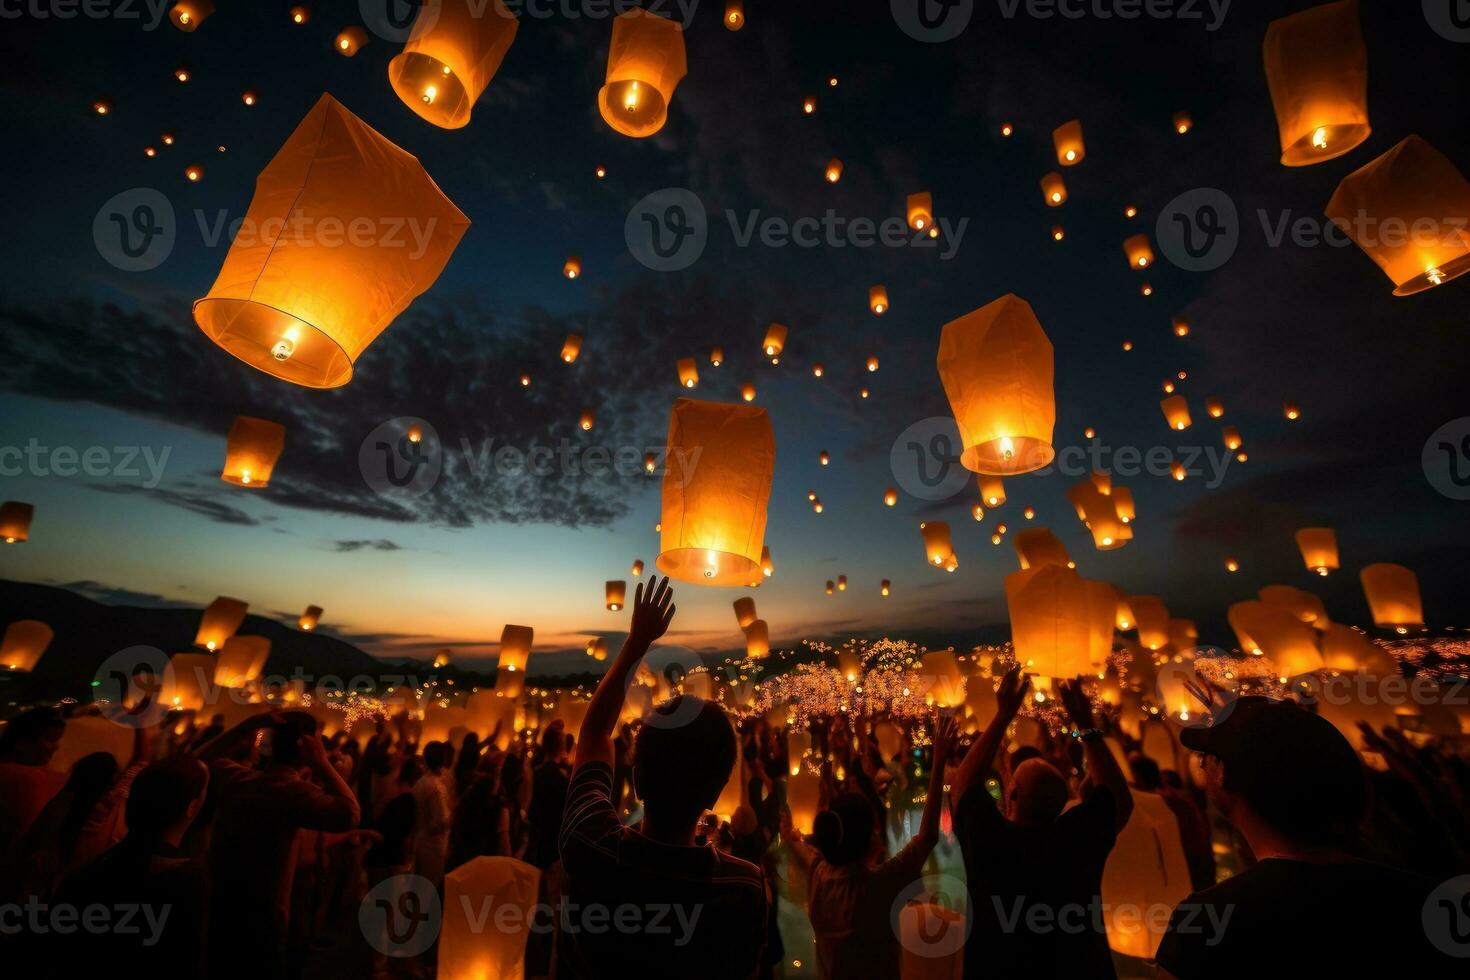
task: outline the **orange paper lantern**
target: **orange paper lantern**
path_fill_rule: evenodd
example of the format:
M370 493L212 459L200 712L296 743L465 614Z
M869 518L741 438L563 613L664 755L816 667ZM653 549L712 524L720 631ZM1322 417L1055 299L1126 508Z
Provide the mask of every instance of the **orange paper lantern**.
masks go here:
M916 231L922 231L929 230L934 223L932 197L931 192L922 192L908 195L906 203L906 219L910 228Z
M44 622L33 620L19 620L9 623L0 644L0 669L19 672L31 672L54 638L54 630Z
M1067 199L1067 192L1063 178L1059 173L1053 172L1043 177L1041 181L1041 186L1047 205L1054 207L1062 205Z
M469 123L473 107L497 71L515 37L519 22L500 0L437 0L421 7L403 51L391 60L388 70L390 84L403 102L423 119L441 128L458 129Z
M1306 567L1324 576L1339 567L1338 552L1335 531L1329 528L1303 528L1296 532L1295 538L1303 557Z
M226 460L220 479L241 486L260 489L266 488L284 446L285 427L277 423L247 416L237 416L233 423L227 441Z
M738 625L744 629L757 619L756 609L754 599L750 597L742 597L734 601L733 606Z
M1053 139L1058 162L1064 166L1071 166L1081 162L1085 156L1085 148L1081 123L1076 119L1064 124L1053 131Z
M985 505L991 508L996 508L1004 504L1007 499L1003 479L998 476L981 475L978 480L980 496Z
M762 345L765 354L774 357L779 356L783 350L788 334L788 328L781 324L773 322L768 327Z
M219 650L214 671L214 679L220 686L235 689L242 689L258 679L265 668L271 648L271 641L265 637L236 635L230 637Z
M742 0L726 0L724 19L724 24L727 30L738 31L744 26L745 20Z
M534 640L534 627L508 624L503 628L497 665L497 691L500 687L500 675L506 673L524 674Z
M580 353L582 347L583 339L580 335L574 334L568 334L565 340L561 353L561 358L564 362L569 364L575 362Z
M178 0L168 11L169 21L182 32L193 32L215 11L215 4L210 0Z
M675 362L681 386L691 389L696 387L698 383L698 373L694 358L684 358Z
M368 43L369 37L364 29L358 26L350 26L339 33L334 40L334 48L342 55L346 57L353 57L364 46Z
M1043 677L1074 677L1088 672L1091 664L1087 589L1082 579L1072 570L1056 564L1047 563L1006 576L1004 584L1016 656L1027 672Z
M30 528L34 514L34 506L28 503L13 501L7 501L0 505L0 538L7 544L21 543L28 541Z
M245 223L252 233L237 236L209 293L194 304L194 318L209 337L234 356L281 379L308 387L333 388L350 382L356 359L411 301L429 287L439 275L469 223L426 174L417 160L378 134L330 96L324 95L260 175ZM403 228L411 219L426 237L413 250L388 246L388 231ZM367 225L383 233L365 242L340 230Z
M1170 617L1167 607L1159 597L1136 595L1127 597L1127 605L1133 616L1134 627L1138 630L1139 642L1150 650L1157 650L1167 645L1169 641L1168 625Z
M769 546L763 546L761 550L761 557L760 561L762 572L764 577L771 577L774 573L774 565Z
M248 609L248 603L228 597L217 597L203 612L194 645L213 651L219 650L229 638L233 636L243 622Z
M886 287L882 285L874 285L869 288L869 303L871 311L876 315L883 315L889 309L889 302Z
M1155 260L1148 236L1144 234L1138 234L1130 237L1124 241L1123 246L1130 267L1139 270L1148 268ZM1187 335L1188 329L1186 324L1185 332Z
M833 157L827 164L824 173L825 179L830 183L834 184L840 181L843 169L843 165L841 160Z
M1367 105L1367 54L1361 30L1357 0L1344 0L1310 8L1297 14L1275 20L1269 25L1264 44L1265 69L1278 125L1283 165L1302 166L1329 160L1350 152L1371 134Z
M1186 399L1180 395L1173 395L1160 401L1160 406L1171 429L1179 431L1187 429L1192 423Z
M687 71L684 40L681 25L638 7L620 15L614 20L604 85L597 96L602 118L616 131L631 137L640 138L652 135L662 129L676 87Z
M626 581L618 580L610 580L605 582L605 598L607 610L615 612L621 610L625 604L626 590Z
M948 567L955 558L950 527L948 523L943 521L930 521L919 524L924 543L927 562L934 567Z
M1376 625L1395 629L1399 634L1422 627L1424 619L1417 577L1413 571L1401 565L1386 563L1376 563L1364 567L1360 572L1360 579Z
M301 630L310 632L315 629L319 624L323 611L322 607L314 605L310 605L306 609L303 614L298 620L298 625Z
M748 659L760 659L768 656L770 648L769 629L767 622L761 619L754 619L744 630L746 641L746 654Z
M1044 564L1054 564L1066 567L1072 562L1062 542L1047 528L1039 527L1022 530L1018 533L1014 541L1021 571ZM1109 614L1109 628L1111 631L1112 614L1110 605Z

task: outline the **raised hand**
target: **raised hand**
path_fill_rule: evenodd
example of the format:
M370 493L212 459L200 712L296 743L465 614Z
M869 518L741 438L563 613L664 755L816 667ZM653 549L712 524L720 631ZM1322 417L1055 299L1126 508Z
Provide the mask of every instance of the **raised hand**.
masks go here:
M1059 697L1074 727L1081 731L1095 728L1092 707L1085 692L1082 677L1071 680L1060 680L1057 685Z
M1008 722L1019 710L1030 684L1030 677L1022 673L1022 667L1018 664L1005 674L996 693L998 717L1004 717Z
M676 610L667 576L661 580L655 575L646 584L640 583L636 589L629 631L629 642L641 644L645 649L665 634Z
M957 739L958 728L956 719L936 711L932 724L933 732L933 766L936 771L942 772L946 761L952 756Z

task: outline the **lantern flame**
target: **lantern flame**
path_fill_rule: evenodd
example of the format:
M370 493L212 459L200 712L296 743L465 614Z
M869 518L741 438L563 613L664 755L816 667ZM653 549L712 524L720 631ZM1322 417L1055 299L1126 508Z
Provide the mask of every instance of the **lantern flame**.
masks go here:
M1326 150L1328 146L1328 129L1325 127L1320 127L1314 133L1312 137L1312 143L1313 147L1319 150Z

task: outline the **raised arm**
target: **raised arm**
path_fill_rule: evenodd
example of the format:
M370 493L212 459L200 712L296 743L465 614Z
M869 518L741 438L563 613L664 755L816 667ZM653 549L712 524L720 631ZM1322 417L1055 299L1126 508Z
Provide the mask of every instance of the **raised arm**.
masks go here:
M951 784L950 800L957 806L974 779L992 767L1006 730L1018 711L1029 685L1029 678L1021 672L1021 668L1019 664L1005 674L997 691L997 707L996 716L965 756Z
M199 748L196 753L196 758L208 765L212 764L216 759L233 754L236 749L255 738L260 730L280 722L284 715L279 711L250 716L234 727L225 731Z
M601 762L611 767L614 762L613 733L624 703L629 678L652 644L666 632L676 609L667 576L661 580L655 575L646 584L640 583L636 589L628 635L612 664L597 687L584 718L575 754L575 765L579 768L587 762Z
M946 763L951 756L957 737L957 724L954 718L945 716L936 711L933 722L932 755L931 769L927 796L921 819L920 829L915 839L925 845L926 853L934 847L939 838L939 825L944 793L944 775Z
M1109 789L1114 803L1116 826L1120 831L1128 820L1134 804L1127 780L1105 742L1102 732L1095 727L1091 705L1084 691L1082 677L1071 681L1061 680L1057 684L1059 697L1072 723L1080 734L1088 775L1094 784Z

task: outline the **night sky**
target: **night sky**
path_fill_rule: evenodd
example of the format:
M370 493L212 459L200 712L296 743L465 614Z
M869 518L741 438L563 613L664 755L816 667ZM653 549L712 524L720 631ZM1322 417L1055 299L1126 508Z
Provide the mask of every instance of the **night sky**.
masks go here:
M722 29L723 4L698 4L686 33L688 67L661 133L638 141L612 132L596 110L612 24L601 7L561 1L529 15L467 128L446 132L419 119L390 90L386 64L402 45L377 36L353 59L333 53L332 36L365 18L356 2L316 3L308 25L291 25L285 1L225 0L194 34L180 32L140 2L109 18L10 16L0 25L6 233L0 239L0 447L137 447L168 460L157 483L142 475L0 474L0 498L37 505L30 543L0 550L0 578L60 584L110 602L201 605L224 593L291 620L309 603L325 606L324 628L385 656L450 646L469 657L492 652L505 621L534 625L539 650L574 649L625 620L603 609L603 583L657 557L657 477L476 473L462 445L661 447L678 387L675 359L699 361L698 398L737 401L740 382L753 381L775 427L777 464L766 535L778 570L754 595L775 642L885 635L947 646L1006 636L1002 578L1018 567L1010 539L1023 526L1051 526L1087 576L1165 598L1174 614L1199 619L1206 640L1231 645L1223 610L1272 582L1319 590L1335 620L1367 621L1356 569L1373 561L1402 562L1419 573L1431 626L1464 625L1466 506L1435 491L1420 459L1431 433L1469 412L1465 313L1470 277L1405 300L1360 249L1270 240L1282 220L1316 223L1339 180L1415 133L1470 171L1469 47L1435 31L1416 2L1364 0L1372 137L1348 156L1306 169L1283 168L1260 50L1268 20L1312 6L1300 1L1188 7L1203 19L1099 17L1037 18L998 0L977 0L959 37L933 44L906 35L885 3L748 3L742 32ZM213 283L260 171L324 91L417 158L472 224L438 283L365 352L348 387L302 390L238 363L194 326L189 307ZM949 413L933 362L943 324L1010 292L1030 301L1056 348L1057 447L1083 446L1089 425L1106 451L1206 448L1191 479L1115 474L1138 498L1134 540L1120 551L1097 552L1063 494L1082 472L1007 479L1008 504L973 522L974 476L951 498L882 505L895 440L911 425ZM735 230L756 218L901 218L906 194L927 190L953 233L928 247L740 245ZM376 426L402 416L428 420L444 445L444 474L432 492L410 499L381 497L364 482L357 451ZM693 191L708 214L708 246L688 269L650 272L630 252L624 221L641 197L668 187ZM1226 194L1238 212L1235 255L1208 273L1179 269L1162 250L1156 223L1173 199L1202 187ZM116 269L94 239L94 218L114 195L151 187L169 200L176 240L165 261L144 272ZM269 489L255 493L219 481L225 434L239 413L285 423L288 445ZM672 642L711 652L740 646L729 590L681 586ZM1064 172L1071 200L1048 209L1037 182L1057 167L1050 132L1074 117L1085 126L1087 158ZM1337 528L1344 568L1323 581L1303 567L1291 533L1310 524ZM950 575L926 567L917 524L950 519L961 567ZM1170 433L1158 408L1162 382L1183 370L1195 426ZM1250 460L1212 472L1224 449L1204 397L1220 397ZM1126 265L1121 242L1140 231L1151 237L1159 263L1142 274ZM769 321L791 327L779 367L761 355ZM886 284L893 308L880 319L867 310L867 288ZM587 337L576 365L557 361L568 331ZM1188 110L1195 129L1180 137L1170 123L1174 111ZM585 274L569 283L560 270L575 253ZM845 164L838 185L822 179L831 157ZM822 585L842 573L850 588L829 598ZM576 430L585 407L599 413L593 433ZM1301 404L1301 420L1283 419L1283 399Z

